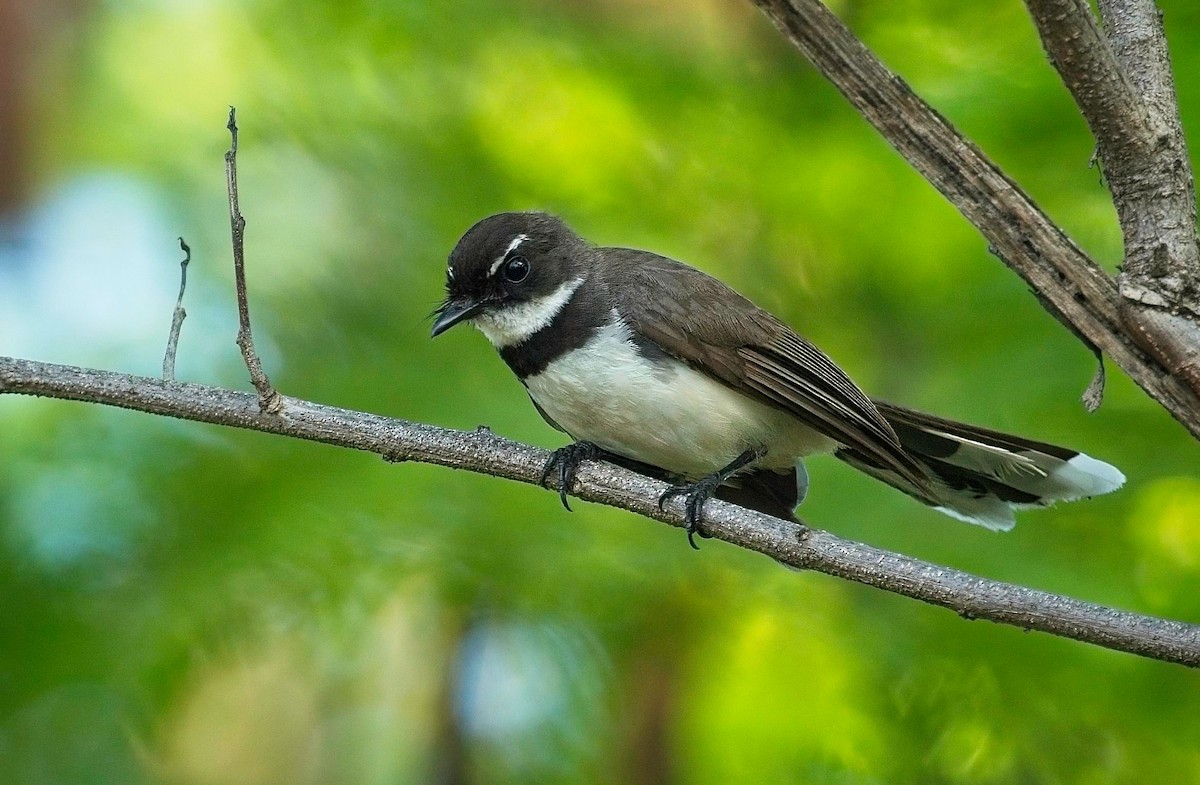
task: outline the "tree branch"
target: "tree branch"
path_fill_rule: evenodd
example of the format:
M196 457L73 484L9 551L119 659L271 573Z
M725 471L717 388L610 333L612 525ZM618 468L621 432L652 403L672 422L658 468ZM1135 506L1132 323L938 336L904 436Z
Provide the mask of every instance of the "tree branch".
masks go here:
M855 542L715 500L704 507L704 530L717 538L797 568L815 570L951 609L967 619L986 619L1192 667L1200 666L1200 626L1154 618L975 576ZM280 414L263 413L255 395L204 386L0 357L0 393L28 394L103 404L173 417L265 432L371 452L393 461L416 461L462 469L537 485L549 452L501 438L484 429L462 432L287 398ZM683 525L683 503L676 500L660 511L657 501L667 485L606 463L588 462L580 469L573 494L582 499L620 508L679 527Z
M1196 238L1196 201L1192 174L1178 109L1168 52L1159 14L1152 0L1101 0L1099 5L1108 34L1103 33L1086 0L1025 0L1045 48L1092 131L1126 241L1125 272L1137 276L1150 275L1156 246L1165 244L1171 261L1193 287L1200 278L1200 250ZM1174 283L1177 289L1185 285L1183 280Z
M1153 151L1154 137L1151 121L1145 106L1120 67L1086 0L1026 0L1026 4L1050 60L1074 98L1097 143L1098 156L1107 182L1115 198L1123 228L1128 224L1132 232L1138 229L1132 222L1137 215L1129 209L1128 200L1134 195L1124 193L1138 181L1138 169Z
M1163 142L1161 154L1163 169L1150 162L1148 171L1162 180L1159 193L1164 202L1164 220L1158 222L1167 253L1158 253L1159 244L1149 249L1139 242L1131 254L1131 242L1126 238L1126 261L1120 284L1125 320L1134 338L1147 350L1189 383L1194 391L1200 392L1200 329L1196 317L1200 312L1200 242L1196 235L1197 210L1194 177L1181 120L1162 17L1152 0L1099 0L1099 9L1117 60L1140 94ZM1175 303L1147 305L1146 295L1164 289ZM1175 263L1164 270L1155 262L1163 256Z
M1106 36L1123 73L1145 103L1150 117L1156 123L1168 128L1175 134L1183 134L1173 76L1161 13L1153 0L1098 0L1098 5Z
M1200 439L1200 400L1183 380L1172 375L1165 366L1127 331L1115 282L1057 227L1011 179L893 73L818 0L753 0L773 22L874 127L981 232L1000 259L1026 281L1045 308L1091 346L1101 349L1195 436Z
M1193 176L1178 109L1168 51L1160 15L1152 0L1101 0L1099 5L1109 36L1102 32L1086 0L1025 0L1044 47L1091 129L1123 232L1125 250L1119 304L1122 320L1132 339L1175 376L1200 395L1200 245L1196 233L1197 208Z

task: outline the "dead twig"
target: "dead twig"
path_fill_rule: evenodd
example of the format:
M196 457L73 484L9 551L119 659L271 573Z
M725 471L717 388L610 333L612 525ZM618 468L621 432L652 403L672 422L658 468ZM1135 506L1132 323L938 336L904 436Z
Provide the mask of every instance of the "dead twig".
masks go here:
M282 411L283 399L270 383L254 346L251 328L244 265L244 243L245 221L239 206L236 159L238 144L238 128L236 122L236 109L231 106L228 117L227 127L231 136L231 146L225 155L235 275L235 283L239 317L239 328L236 340L250 375L251 382L258 393L260 410L265 413L277 414Z
M181 271L181 281L176 304L174 310L163 364L162 377L165 381L175 381L175 364L178 345L182 324L187 315L183 305L183 298L185 293L187 268L191 258L190 248L182 237L178 237L180 245L186 256L180 263Z

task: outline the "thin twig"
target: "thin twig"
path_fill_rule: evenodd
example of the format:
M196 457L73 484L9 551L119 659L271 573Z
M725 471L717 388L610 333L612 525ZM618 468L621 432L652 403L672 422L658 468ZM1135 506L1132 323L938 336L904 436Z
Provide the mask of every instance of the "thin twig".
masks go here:
M1092 379L1082 395L1081 399L1087 411L1093 413L1099 409L1103 400L1106 383L1106 373L1103 356L1098 350L1094 350L1097 367Z
M250 375L251 381L258 393L261 410L266 413L277 414L282 410L282 398L269 381L253 343L245 278L244 259L244 243L245 221L239 208L236 158L238 145L238 128L236 122L236 109L231 106L228 117L227 128L231 136L231 146L225 155L235 275L235 283L239 317L239 328L236 340Z
M764 554L787 565L838 576L953 610L964 618L989 620L1192 667L1200 666L1200 626L1132 613L980 577L869 546L714 500L704 506L704 530L719 539ZM287 398L287 418L264 413L250 394L187 383L173 383L115 373L0 357L0 393L30 394L117 406L161 415L255 430L372 452L391 460L431 463L539 485L548 451L502 439L486 429L462 432ZM661 510L656 502L667 485L607 463L587 462L580 469L572 493L579 498L620 508L682 528L684 504L674 501Z
M187 315L183 305L183 300L185 292L187 267L190 262L191 256L190 248L181 236L178 243L186 255L180 264L181 269L180 286L176 304L174 310L163 365L162 376L165 381L173 381L175 377L175 364L178 345L182 324Z
M1074 329L1116 362L1129 376L1195 436L1200 439L1200 400L1181 380L1170 375L1143 346L1131 338L1124 323L1116 285L996 164L896 76L819 0L755 0L777 27L887 140L979 230L999 258L1026 281L1048 312Z

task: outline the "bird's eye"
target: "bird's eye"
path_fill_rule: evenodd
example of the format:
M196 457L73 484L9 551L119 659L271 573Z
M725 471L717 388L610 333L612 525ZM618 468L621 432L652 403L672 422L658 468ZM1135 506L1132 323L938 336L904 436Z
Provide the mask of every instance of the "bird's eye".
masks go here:
M506 280L513 283L518 283L524 280L528 275L530 271L530 265L524 257L520 256L513 256L504 263L502 270L503 275Z

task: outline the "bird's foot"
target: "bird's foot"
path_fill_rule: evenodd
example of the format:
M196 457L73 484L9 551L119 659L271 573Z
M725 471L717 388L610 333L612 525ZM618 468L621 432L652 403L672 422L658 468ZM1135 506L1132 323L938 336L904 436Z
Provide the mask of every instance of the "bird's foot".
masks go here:
M707 476L695 483L671 487L658 498L658 507L663 510L665 503L678 496L685 496L685 528L689 544L694 549L699 549L694 539L697 534L704 539L711 536L700 529L700 519L703 506L715 493L717 488L727 479L719 472Z
M694 483L671 487L659 497L658 505L661 510L667 502L676 497L685 496L685 529L690 547L699 550L694 538L698 534L703 538L709 538L710 535L700 529L700 520L704 504L715 495L717 489L739 471L757 461L765 454L762 449L748 449L728 465L718 471L706 476Z
M593 443L585 441L578 441L555 450L545 464L539 483L546 487L554 487L547 484L551 477L557 473L557 484L560 498L563 505L570 512L567 493L574 481L578 468L583 461L595 459L603 454L602 450Z

